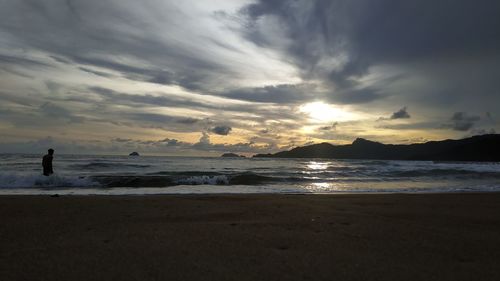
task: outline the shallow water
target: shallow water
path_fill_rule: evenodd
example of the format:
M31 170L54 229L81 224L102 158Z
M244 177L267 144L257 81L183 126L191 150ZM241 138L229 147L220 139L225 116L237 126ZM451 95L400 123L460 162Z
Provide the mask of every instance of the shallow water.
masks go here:
M500 163L436 163L429 161L336 160L314 159L270 159L161 157L145 156L135 157L121 156L55 155L54 164L55 175L48 177L41 176L41 155L0 154L0 194L50 194L56 192L62 194L140 194L189 193L309 193L362 192L451 192L474 191L500 191Z

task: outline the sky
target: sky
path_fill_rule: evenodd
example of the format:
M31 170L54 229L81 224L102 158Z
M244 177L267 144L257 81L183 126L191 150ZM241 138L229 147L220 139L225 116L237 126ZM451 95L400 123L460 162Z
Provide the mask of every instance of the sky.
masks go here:
M205 1L143 0L0 0L0 152L41 153L52 147L59 153L121 154L133 151L154 155L208 156L231 152L247 155L274 152L315 143L349 144L358 137L388 143L414 143L500 132L500 1L486 0L403 1L399 0L217 0Z

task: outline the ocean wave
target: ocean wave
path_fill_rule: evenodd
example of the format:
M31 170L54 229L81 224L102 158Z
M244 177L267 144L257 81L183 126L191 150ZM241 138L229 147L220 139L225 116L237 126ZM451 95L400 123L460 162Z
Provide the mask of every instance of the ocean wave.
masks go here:
M45 176L38 174L21 174L12 173L8 174L0 174L0 188L47 188L70 187L92 187L99 186L99 183L96 182L87 177L79 176L71 176L57 175Z
M353 163L364 165L368 165L383 166L392 165L396 165L398 164L394 163L396 161L382 160L347 160Z
M90 162L92 163L80 164L74 164L69 166L72 168L88 170L92 170L106 168L114 168L112 169L121 168L146 168L151 167L151 165L145 164L134 164L128 163L108 162Z
M416 177L444 177L467 178L476 178L487 179L485 178L494 179L500 179L500 172L483 171L479 171L459 169L415 169L417 170L397 171L392 171L386 172L381 176L390 177L409 177L407 178Z
M205 176L203 175L212 176L222 175L224 174L219 172L205 171L161 171L157 172L148 173L145 175L152 176Z
M225 185L229 184L229 180L227 176L223 175L214 176L202 175L200 176L193 176L176 180L175 183L179 184L180 185L207 185L205 184L212 185Z
M260 185L305 184L318 182L343 183L381 182L408 181L425 181L430 179L463 180L500 180L500 172L491 172L456 169L423 169L417 170L382 171L364 173L360 171L339 171L335 173L328 171L324 173L307 175L300 173L265 173L243 172L225 173L206 171L160 172L143 175L116 175L110 174L87 176L71 176L57 174L47 177L37 174L28 174L4 173L0 175L0 188L47 188L70 187L90 187L109 188L128 187L132 188L149 187L168 187L182 185L242 185L255 186Z
M282 183L309 182L314 180L303 177L290 177L284 176L280 177L274 176L266 176L248 172L244 173L224 174L212 172L172 172L167 174L167 172L161 172L161 174L148 175L118 176L109 175L93 176L92 179L97 182L106 187L166 187L180 185L260 185L269 183Z

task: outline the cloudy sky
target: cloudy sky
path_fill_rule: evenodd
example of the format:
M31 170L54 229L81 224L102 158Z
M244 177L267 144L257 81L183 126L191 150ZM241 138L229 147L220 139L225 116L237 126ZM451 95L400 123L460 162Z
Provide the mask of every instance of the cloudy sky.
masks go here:
M62 153L123 153L135 150L148 154L193 155L217 155L223 152L253 153L272 152L306 144L324 142L343 144L360 137L387 143L407 143L463 137L500 131L500 2L484 0L403 1L399 0L289 0L274 1L218 0L205 1L143 0L0 0L0 152L43 152L50 146Z

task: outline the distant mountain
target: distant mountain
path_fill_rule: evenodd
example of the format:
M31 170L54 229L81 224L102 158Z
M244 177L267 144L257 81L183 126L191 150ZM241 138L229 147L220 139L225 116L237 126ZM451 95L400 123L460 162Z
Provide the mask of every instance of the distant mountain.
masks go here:
M300 147L295 148L289 151L284 151L273 154L258 154L253 157L285 158L319 158L342 159L369 159L392 160L420 160L443 161L488 161L495 162L500 161L500 134L489 134L457 140L447 140L405 145L384 144L360 138L356 139L352 144L346 145L334 145L327 143L323 143Z

